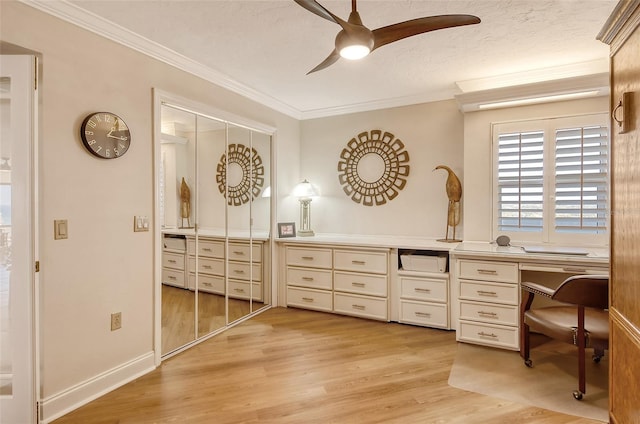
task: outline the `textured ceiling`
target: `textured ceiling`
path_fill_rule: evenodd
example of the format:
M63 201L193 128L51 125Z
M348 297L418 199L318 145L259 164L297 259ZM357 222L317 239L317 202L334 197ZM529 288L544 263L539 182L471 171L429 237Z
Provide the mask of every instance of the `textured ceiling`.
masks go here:
M310 13L290 0L216 1L161 0L125 1L78 0L71 4L106 19L214 70L243 86L305 114L344 110L355 107L374 109L378 106L398 105L453 98L460 91L456 82L481 79L556 67L605 70L609 47L595 39L618 0L406 0L384 1L362 0L357 3L364 25L372 29L419 17L446 14L472 14L481 18L481 24L436 31L412 37L382 47L361 61L352 62L342 59L328 68L310 75L305 75L332 51L339 26ZM321 4L338 16L348 18L351 1L321 1Z

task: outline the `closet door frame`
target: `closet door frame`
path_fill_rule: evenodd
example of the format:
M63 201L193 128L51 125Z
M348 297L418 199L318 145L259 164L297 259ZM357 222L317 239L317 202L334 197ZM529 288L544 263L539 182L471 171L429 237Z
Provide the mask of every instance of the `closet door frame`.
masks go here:
M201 337L163 357L161 344L162 338L162 232L159 215L160 207L160 192L159 177L161 157L161 113L163 104L181 107L207 117L223 121L269 135L271 140L269 161L270 167L270 180L272 200L270 202L270 236L267 242L270 253L269 262L270 273L269 284L269 306L275 305L277 291L274 286L275 278L273 229L276 218L276 206L277 192L275 158L276 129L258 122L252 121L235 114L155 88L153 88L153 115L154 129L153 133L154 177L154 217L153 221L154 245L154 336L155 365L159 366L162 360L181 352L219 332L217 331L208 336ZM242 319L233 324L242 323ZM230 327L226 326L221 331ZM267 310L263 308L259 311Z

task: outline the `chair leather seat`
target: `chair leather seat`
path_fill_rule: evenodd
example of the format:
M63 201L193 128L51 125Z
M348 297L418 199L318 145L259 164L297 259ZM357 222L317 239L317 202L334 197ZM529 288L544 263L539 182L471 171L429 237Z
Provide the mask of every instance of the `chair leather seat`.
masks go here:
M525 312L524 317L525 321L530 327L532 331L538 332L546 335L552 338L557 339L573 344L574 334L571 327L577 328L577 307L573 306L558 306L536 309L532 309ZM585 331L590 334L587 338L587 347L606 347L608 344L609 332L608 311L589 308L585 308Z

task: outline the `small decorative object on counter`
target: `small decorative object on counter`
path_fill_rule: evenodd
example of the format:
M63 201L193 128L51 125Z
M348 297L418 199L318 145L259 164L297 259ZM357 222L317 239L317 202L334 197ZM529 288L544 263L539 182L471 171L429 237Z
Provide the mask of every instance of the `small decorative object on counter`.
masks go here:
M448 205L446 230L444 239L440 239L437 241L446 242L459 242L463 240L459 239L456 239L456 227L460 221L460 204L462 189L460 181L454 172L448 167L444 165L439 165L433 170L443 169L447 171L448 175L446 182L446 193L449 200ZM449 238L449 227L452 227L452 238Z

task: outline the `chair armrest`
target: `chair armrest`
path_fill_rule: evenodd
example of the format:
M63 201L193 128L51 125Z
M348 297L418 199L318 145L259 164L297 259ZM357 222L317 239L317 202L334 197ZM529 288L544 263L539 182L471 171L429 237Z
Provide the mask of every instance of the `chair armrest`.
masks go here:
M524 290L534 294L549 298L551 299L555 292L555 290L537 283L531 282L521 282L521 288Z

